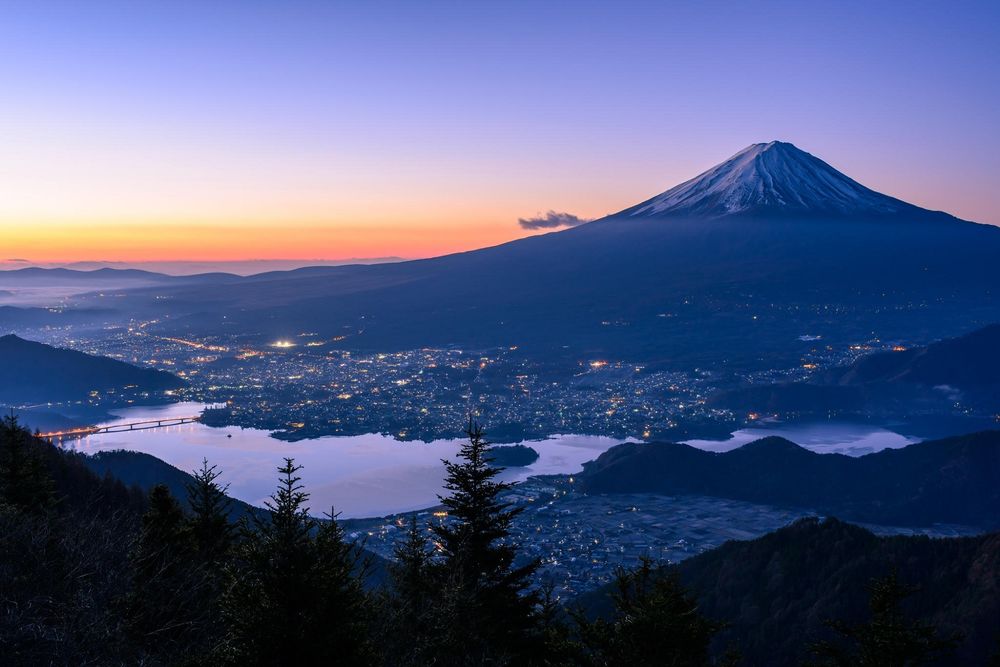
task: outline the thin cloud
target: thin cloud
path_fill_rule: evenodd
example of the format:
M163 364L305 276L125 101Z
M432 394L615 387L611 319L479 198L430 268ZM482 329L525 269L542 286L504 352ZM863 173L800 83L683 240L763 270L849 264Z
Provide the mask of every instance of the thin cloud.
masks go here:
M592 221L566 212L557 212L553 210L549 210L546 214L528 218L519 218L518 222L521 228L529 230L546 229L564 227L572 227Z

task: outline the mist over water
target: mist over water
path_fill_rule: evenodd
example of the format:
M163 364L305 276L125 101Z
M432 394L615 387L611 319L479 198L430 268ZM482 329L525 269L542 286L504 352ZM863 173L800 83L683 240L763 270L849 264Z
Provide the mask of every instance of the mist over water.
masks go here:
M730 451L753 441L770 436L780 436L816 453L838 453L853 456L859 456L887 449L901 448L919 441L919 439L905 436L882 427L844 422L817 423L789 425L779 424L765 425L758 427L741 429L733 433L729 439L723 441L696 439L684 441L690 445L707 451L722 452Z

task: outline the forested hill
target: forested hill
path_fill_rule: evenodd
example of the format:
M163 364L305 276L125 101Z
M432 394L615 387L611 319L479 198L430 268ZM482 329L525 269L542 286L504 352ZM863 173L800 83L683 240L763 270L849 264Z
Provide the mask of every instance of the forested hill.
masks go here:
M730 627L722 631L716 642L735 641L752 664L803 664L808 641L834 638L825 624L829 619L866 618L870 582L895 570L904 584L918 588L903 604L904 611L937 627L942 634L960 633L965 636L958 646L957 664L984 664L996 648L1000 626L1000 533L971 538L937 539L922 537L878 537L861 528L835 520L807 519L750 542L732 542L680 564L682 581L697 593L703 614L728 620Z
M831 369L829 380L841 385L877 382L900 382L930 386L945 385L966 389L1000 384L1000 324L994 324L959 337L941 340L926 346L890 352L882 352L862 357L846 369Z
M141 392L161 392L186 386L185 381L167 372L143 368L105 357L96 356L26 340L12 334L0 337L0 404L20 405L84 399L93 391L105 392L129 389Z
M814 453L780 437L765 438L726 453L714 453L675 443L629 443L616 446L586 466L578 481L588 493L633 493L696 494L810 509L818 512L870 523L923 526L940 523L964 524L995 530L1000 524L1000 431L985 432L919 443L901 449L887 450L859 457Z
M961 635L954 652L942 665L985 665L1000 647L1000 534L994 533L976 537L939 539L906 536L878 537L863 528L834 519L804 519L752 541L732 541L671 568L697 600L701 614L728 623L713 640L718 654L730 645L738 646L747 665L809 665L812 644L822 641L836 643L838 638L828 622L849 619L859 627L871 619L870 594L874 580L895 574L907 594L900 601L901 625L922 623L935 627L942 637ZM611 612L614 588L610 586L579 596L578 603L590 615L599 616Z
M187 488L195 482L192 475L146 453L122 450L96 452L92 455L81 457L82 463L99 477L115 479L130 487L135 487L147 494L158 484L164 484L173 495L187 505ZM238 499L230 499L229 518L235 522L245 516L264 511Z

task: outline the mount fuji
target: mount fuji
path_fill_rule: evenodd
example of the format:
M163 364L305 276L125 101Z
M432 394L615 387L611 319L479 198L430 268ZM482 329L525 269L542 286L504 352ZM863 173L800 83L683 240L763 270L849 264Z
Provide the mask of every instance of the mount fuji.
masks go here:
M800 363L803 352L817 344L837 346L875 338L920 341L955 335L1000 320L1000 228L968 222L875 192L789 143L772 142L752 145L695 178L611 216L562 231L522 239L493 247L431 259L373 266L327 267L252 277L209 289L170 286L133 293L130 308L171 308L162 326L175 330L241 332L264 339L310 331L341 340L335 344L348 349L385 351L450 346L472 349L513 346L545 358L633 360L681 368L767 368Z
M641 217L669 217L784 216L805 217L904 216L912 218L936 217L934 213L869 189L838 171L823 161L789 143L777 141L752 145L704 173L663 193L623 211L618 216Z

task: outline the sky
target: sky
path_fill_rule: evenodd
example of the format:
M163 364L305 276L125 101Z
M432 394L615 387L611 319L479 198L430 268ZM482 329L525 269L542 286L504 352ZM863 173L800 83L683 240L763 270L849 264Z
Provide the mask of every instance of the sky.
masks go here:
M984 223L1000 224L1000 134L995 123L1000 102L1000 3L994 2L443 2L225 1L68 2L0 0L0 226L3 260L26 259L32 262L219 260L429 256L499 243L552 228L525 229L518 221L592 219L632 205L701 172L752 143L778 139L792 142L870 187L916 204Z

